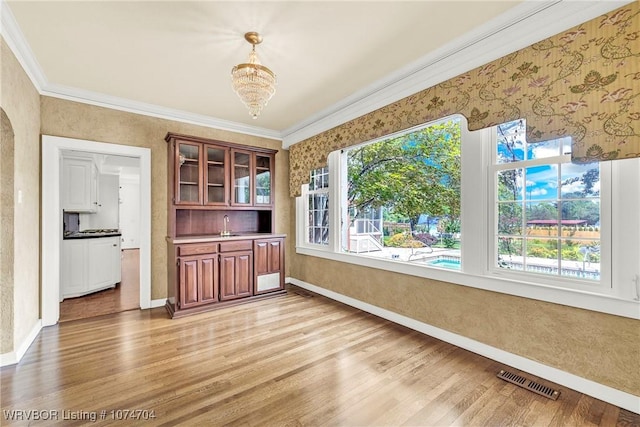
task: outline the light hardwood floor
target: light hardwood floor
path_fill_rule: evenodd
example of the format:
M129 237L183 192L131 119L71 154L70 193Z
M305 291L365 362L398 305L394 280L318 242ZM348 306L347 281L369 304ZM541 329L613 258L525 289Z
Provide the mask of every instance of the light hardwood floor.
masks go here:
M67 322L43 330L18 366L1 368L2 425L27 425L27 422L11 423L6 418L10 410L57 410L60 425L159 425L163 426L244 425L287 425L352 426L387 425L440 426L453 425L620 426L640 425L640 416L579 393L538 379L541 383L561 390L560 400L552 401L496 378L500 364L438 340L290 285L287 295L170 321L164 309L133 311ZM115 411L140 410L134 416L155 417L144 421L120 420L126 413ZM94 412L98 420L62 420L73 415L90 417ZM56 425L51 419L34 425Z
M77 298L70 298L63 300L60 304L60 322L99 316L109 314L140 308L140 286L139 249L128 249L122 251L122 263L121 282L114 288L105 290Z

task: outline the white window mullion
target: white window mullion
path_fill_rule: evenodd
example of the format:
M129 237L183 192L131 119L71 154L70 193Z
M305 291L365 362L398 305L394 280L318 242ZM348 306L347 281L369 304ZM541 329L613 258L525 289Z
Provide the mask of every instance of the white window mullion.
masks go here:
M477 248L486 248L490 240L495 240L494 228L489 223L488 210L479 208L487 205L487 200L493 200L493 190L484 184L492 179L487 178L490 153L489 147L493 132L489 129L484 129L472 132L468 131L466 120L461 118L461 143L462 163L461 168L462 172L461 181L461 249L462 271L473 274L485 274L488 260L481 256Z
M328 157L329 180L330 184L329 189L329 245L328 249L333 252L341 252L340 246L341 244L341 235L342 229L341 224L342 220L341 213L341 208L343 204L343 198L342 194L343 183L347 181L343 176L341 163L341 152L331 152Z

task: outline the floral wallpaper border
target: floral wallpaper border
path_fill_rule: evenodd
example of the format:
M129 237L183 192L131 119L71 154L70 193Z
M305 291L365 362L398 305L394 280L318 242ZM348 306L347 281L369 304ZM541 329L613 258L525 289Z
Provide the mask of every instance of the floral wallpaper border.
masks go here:
M295 144L290 147L290 196L300 196L301 185L308 182L310 171L325 165L330 152L351 146L458 113L467 117L469 131L477 130L519 118L526 118L528 141L540 141L566 136L572 136L572 157L574 162L588 162L640 157L640 2L634 2L569 30L458 76Z

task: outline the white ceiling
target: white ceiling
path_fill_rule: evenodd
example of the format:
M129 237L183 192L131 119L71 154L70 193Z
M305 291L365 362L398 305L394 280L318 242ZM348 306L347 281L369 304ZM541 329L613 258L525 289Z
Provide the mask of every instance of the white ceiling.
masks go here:
M218 122L262 129L266 135L285 135L314 119L329 115L366 88L370 92L389 84L389 76L409 70L445 47L452 48L508 27L516 9L520 15L555 4L559 1L331 1L133 1L22 1L6 1L15 20L23 46L42 75L41 93L95 101L113 105L136 105L138 109L161 109L175 116L210 118ZM259 31L265 39L256 49L261 62L278 74L277 92L257 120L253 120L230 87L230 71L233 65L246 61L250 48L242 35L248 31Z

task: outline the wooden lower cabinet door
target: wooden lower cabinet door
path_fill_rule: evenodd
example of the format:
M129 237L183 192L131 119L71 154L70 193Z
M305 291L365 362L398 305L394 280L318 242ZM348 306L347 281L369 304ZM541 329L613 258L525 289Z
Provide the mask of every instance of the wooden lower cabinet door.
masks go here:
M225 253L220 255L220 301L229 300L253 295L253 258L251 250L250 251L237 252Z
M183 309L205 304L217 302L218 298L218 263L217 254L194 257L185 257L180 259L179 268L180 308Z
M191 259L187 258L185 259L181 259L179 265L179 283L180 293L179 302L182 309L191 307L199 304L199 296L198 259Z
M201 291L200 302L205 303L210 303L218 301L218 284L219 280L218 275L218 263L217 256L214 258L205 258L200 261L200 265L201 273L200 277L201 287Z

